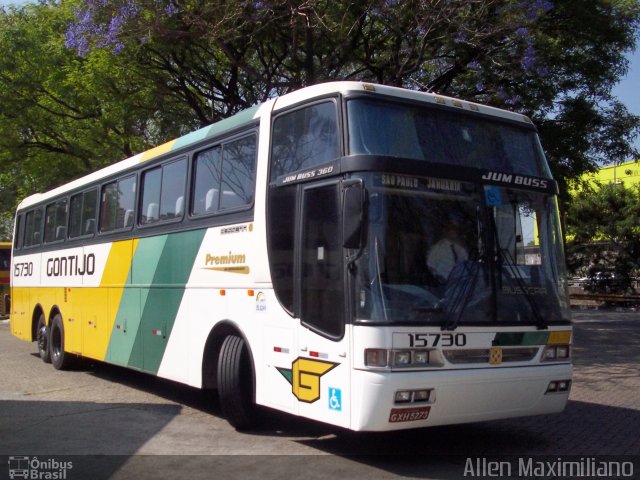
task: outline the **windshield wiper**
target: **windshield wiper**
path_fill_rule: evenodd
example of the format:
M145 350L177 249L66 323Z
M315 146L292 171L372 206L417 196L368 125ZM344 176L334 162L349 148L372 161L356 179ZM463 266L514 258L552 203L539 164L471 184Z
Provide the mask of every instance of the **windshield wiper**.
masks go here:
M374 241L375 263L376 270L375 281L377 281L380 298L382 305L382 310L385 322L388 322L386 304L384 293L382 286L381 273L380 263L379 246L379 240L376 234Z
M473 271L471 271L471 266L466 260L463 264L464 273L456 281L455 286L453 291L451 308L447 303L445 306L449 314L441 329L450 331L456 329L463 314L470 300L472 291L477 287L477 281L481 263L483 263L483 255L481 250L484 250L482 238L482 223L480 215L480 208L476 206L476 223L478 234L479 243L478 260L473 265ZM458 308L457 314L454 316Z
M463 262L463 271L455 282L451 298L451 303L445 303L446 311L449 314L441 328L450 331L456 329L463 314L469 302L473 290L476 284L478 276L480 270L478 261L471 266L468 262Z

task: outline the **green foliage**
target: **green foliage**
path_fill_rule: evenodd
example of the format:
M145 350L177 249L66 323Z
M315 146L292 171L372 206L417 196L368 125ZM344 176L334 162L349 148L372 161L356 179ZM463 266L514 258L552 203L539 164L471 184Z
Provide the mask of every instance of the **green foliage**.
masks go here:
M58 5L37 4L0 11L0 96L0 212L13 212L19 199L38 191L42 191L134 154L164 140L165 135L179 132L170 118L162 115L151 85L132 68L136 58L128 56L116 56L99 49L82 59L64 45L64 30L73 17L70 10Z
M371 0L363 2L314 0L287 2L280 0L214 2L151 0L104 2L88 0L68 32L67 43L82 53L97 48L117 49L122 44L142 47L141 65L161 87L162 97L190 107L202 126L266 98L322 81L347 79L364 80L448 94L512 109L530 115L538 126L551 166L564 192L568 183L603 162L618 161L637 155L630 143L640 130L640 118L630 114L611 94L611 89L628 68L624 53L634 48L640 20L640 3L636 0L499 0L405 1Z
M567 226L569 241L567 245L568 261L570 270L584 274L602 270L613 270L627 276L634 274L640 267L640 187L640 183L628 188L621 184L608 184L590 189L585 189L575 194L567 213Z

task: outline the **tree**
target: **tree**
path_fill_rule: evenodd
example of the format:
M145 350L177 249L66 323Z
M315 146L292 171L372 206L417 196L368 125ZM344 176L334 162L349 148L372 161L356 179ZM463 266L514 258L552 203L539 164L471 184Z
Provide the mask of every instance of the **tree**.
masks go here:
M587 187L575 194L567 212L567 224L569 241L567 245L568 266L571 271L592 274L597 271L613 271L625 278L632 276L640 269L640 225L637 221L640 217L640 184L630 187L619 184L608 184L591 188Z
M76 13L76 21L67 31L67 44L83 54L97 47L119 51L126 45L140 44L147 53L144 62L155 74L168 78L164 94L187 102L204 125L270 96L324 80L345 79L365 80L454 95L516 110L531 116L538 126L552 167L565 192L567 183L594 168L598 162L618 161L637 154L630 143L640 130L640 118L630 114L611 94L612 87L628 68L623 52L634 48L640 21L640 5L637 0L456 0L445 2L431 0L344 2L285 0L206 2L167 0L121 0L117 2L88 1Z
M633 48L640 24L639 0L379 0L335 2L327 0L228 0L224 2L204 2L197 0L67 0L3 11L0 15L0 44L5 55L0 60L0 165L21 179L15 186L17 196L58 183L198 127L208 124L275 95L326 80L363 80L438 92L515 110L530 116L539 127L552 169L562 186L602 161L619 160L634 154L630 142L640 129L640 118L632 115L611 95L611 88L628 67L623 53Z
M114 55L110 52L97 49L82 59L64 45L64 30L73 17L72 12L57 5L40 4L0 10L0 90L0 210L10 217L20 199L37 191L42 191L134 154L163 141L166 135L183 133L170 115L163 115L151 85L130 67L136 58ZM4 220L0 234L4 238L10 238L11 223Z

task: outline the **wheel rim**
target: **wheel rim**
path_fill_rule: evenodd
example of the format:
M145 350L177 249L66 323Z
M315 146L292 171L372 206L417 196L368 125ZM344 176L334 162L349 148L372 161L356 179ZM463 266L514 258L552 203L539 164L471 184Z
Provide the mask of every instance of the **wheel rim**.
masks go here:
M47 347L47 342L46 327L45 325L41 325L38 331L37 339L38 345L38 347L41 352L45 352Z
M50 344L51 355L55 358L57 358L60 354L60 334L58 329L57 328L53 328L52 332L51 345Z

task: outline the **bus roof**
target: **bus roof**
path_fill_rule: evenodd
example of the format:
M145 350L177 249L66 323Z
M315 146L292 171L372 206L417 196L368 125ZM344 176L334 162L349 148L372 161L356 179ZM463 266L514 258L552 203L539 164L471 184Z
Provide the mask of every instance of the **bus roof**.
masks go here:
M344 82L330 82L306 87L244 110L230 117L113 164L44 193L36 193L24 199L18 206L20 210L101 180L142 163L224 133L250 123L272 108L277 111L314 98L338 93L345 94L356 92L368 92L425 103L446 106L505 119L530 125L533 124L529 118L521 114L437 94L363 82L346 81Z

